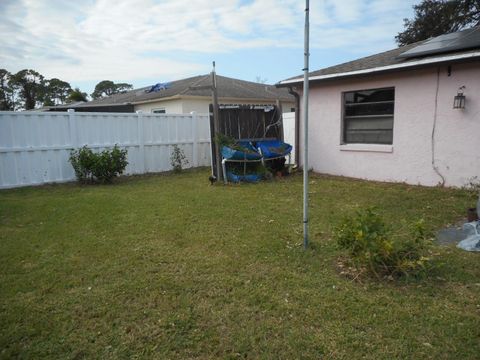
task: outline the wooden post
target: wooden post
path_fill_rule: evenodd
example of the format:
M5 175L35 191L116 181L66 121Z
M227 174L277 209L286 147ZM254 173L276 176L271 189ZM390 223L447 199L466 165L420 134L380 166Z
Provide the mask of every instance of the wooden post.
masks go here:
M283 111L281 102L277 99L276 101L276 105L279 112L278 121L280 121L279 132L280 140L284 141L284 132L283 115Z
M210 89L212 92L212 105L213 127L211 123L211 148L214 153L212 156L212 164L213 162L213 157L215 160L215 168L217 179L217 181L222 181L222 167L219 147L215 143L215 138L216 134L220 132L220 128L219 111L217 90L216 81L215 62L213 62L213 69L211 75L212 84L203 86L190 86L189 89L192 90L197 90ZM212 173L214 170L212 165L212 167Z
M216 136L220 131L219 111L218 104L218 99L216 81L215 62L213 62L213 69L211 74L212 78L212 90L213 106L214 128L214 135ZM216 165L217 181L222 181L222 169L221 164L220 151L219 146L215 143L215 153ZM210 141L216 141L213 137Z

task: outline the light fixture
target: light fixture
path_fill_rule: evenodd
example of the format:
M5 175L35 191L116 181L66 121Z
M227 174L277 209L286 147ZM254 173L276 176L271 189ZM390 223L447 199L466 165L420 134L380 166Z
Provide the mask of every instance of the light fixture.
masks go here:
M454 102L453 107L455 109L464 109L465 107L465 100L466 98L464 94L463 93L464 88L465 90L465 86L461 86L458 90L457 94L454 98Z

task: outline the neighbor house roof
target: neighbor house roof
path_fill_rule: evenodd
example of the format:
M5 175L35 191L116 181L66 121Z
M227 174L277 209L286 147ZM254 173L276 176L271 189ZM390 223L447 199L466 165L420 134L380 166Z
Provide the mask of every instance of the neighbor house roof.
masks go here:
M355 76L363 76L374 73L389 72L428 66L435 64L476 60L480 59L480 45L466 49L406 58L399 56L407 51L411 50L435 39L433 38L404 46L391 50L365 57L352 61L329 67L315 71L309 73L309 81L316 81L327 80ZM282 81L276 86L285 86L303 82L303 74ZM477 31L475 27L473 30Z
M147 92L152 86L137 89L82 103L74 106L72 108L81 107L127 105L133 105L175 98L190 97L211 97L212 93L211 89L192 89L192 87L209 86L212 82L210 74L207 74L165 83L159 91ZM293 96L289 94L286 89L278 89L273 85L269 85L242 80L216 75L218 97L231 99L267 101L269 102L277 100L284 101L294 101ZM72 106L65 106L71 108Z

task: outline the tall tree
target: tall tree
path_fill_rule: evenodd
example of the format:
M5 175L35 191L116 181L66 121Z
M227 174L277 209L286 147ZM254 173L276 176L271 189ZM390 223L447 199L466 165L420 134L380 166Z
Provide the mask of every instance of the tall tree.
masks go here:
M84 102L88 101L87 96L88 96L87 93L83 92L77 87L75 89L71 91L66 100L68 102L73 102L84 101Z
M11 81L12 86L18 93L18 97L22 104L25 110L29 110L34 109L37 105L42 103L45 95L45 81L43 76L37 72L33 70L29 69L25 69L18 72L12 76Z
M401 46L444 34L461 30L473 26L480 25L480 0L424 0L419 4L413 6L415 14L413 19L404 19L404 31L399 33L395 38L398 45Z
M118 83L116 85L113 81L107 80L103 80L96 85L94 91L91 95L92 99L97 99L102 97L109 96L119 93L124 92L133 88L132 84L122 83Z
M0 69L0 110L4 111L7 110L14 110L14 90L11 85L11 77L12 77L11 73L4 69Z
M48 102L53 103L53 105L64 104L67 98L72 91L71 85L67 82L61 80L57 78L53 78L45 82L46 86L44 100L44 105L48 105L45 103Z
M133 86L131 84L125 83L118 83L116 84L115 85L117 94L118 93L124 93L128 91L129 90L133 89Z

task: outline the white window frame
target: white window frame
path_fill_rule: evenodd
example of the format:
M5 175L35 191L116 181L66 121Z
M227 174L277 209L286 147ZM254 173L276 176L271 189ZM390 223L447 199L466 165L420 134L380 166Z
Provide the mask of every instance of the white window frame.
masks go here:
M379 151L383 152L386 151L382 148L388 148L390 150L385 152L390 152L393 142L394 119L395 99L395 89L394 85L389 87L370 88L366 89L352 90L342 92L341 97L341 107L342 105L341 114L341 135L340 143L342 150L351 150L356 151L357 147L363 149L357 151L371 151L369 150L362 150L365 148L369 148L372 146L376 148L383 149ZM346 123L346 95L350 93L360 92L365 91L374 91L377 90L394 90L394 95L393 100L384 102L391 102L393 105L393 114L370 115L370 119L371 118L380 117L392 117L392 143L381 143L369 142L371 143L363 142L346 142L346 131L345 127ZM363 118L368 119L369 117L368 115L363 115L359 116L348 116L348 118L353 119L357 118L359 119Z

